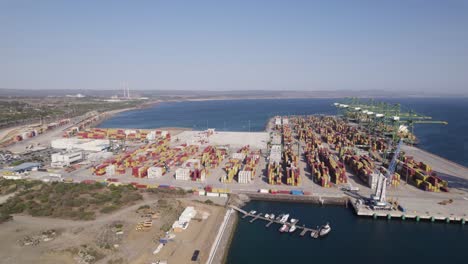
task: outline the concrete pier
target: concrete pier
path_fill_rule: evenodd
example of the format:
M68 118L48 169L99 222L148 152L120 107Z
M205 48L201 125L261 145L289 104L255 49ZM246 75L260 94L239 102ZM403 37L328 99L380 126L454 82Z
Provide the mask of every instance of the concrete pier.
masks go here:
M293 224L289 222L281 223L280 221L272 219L267 218L263 216L262 215L261 217L262 213L256 214L258 215L251 214L242 209L232 205L229 206L229 207L245 215L241 218L245 218L247 216L249 216L253 218L248 222L252 223L256 220L259 219L263 220L268 221L266 227L270 226L273 223L281 224L281 225L285 224L291 227ZM303 226L298 226L296 221L294 224L298 230L299 230L303 229L299 236L303 236L308 232L318 232L319 230L314 229Z
M403 220L410 219L418 221L423 220L427 220L433 222L438 221L442 221L448 223L459 223L464 224L468 220L466 215L456 214L449 214L431 213L430 207L427 212L409 211L404 212L396 210L373 210L369 208L365 205L359 204L356 199L352 198L350 202L352 205L357 216L373 217L374 219L383 218L389 220L394 219L398 219Z

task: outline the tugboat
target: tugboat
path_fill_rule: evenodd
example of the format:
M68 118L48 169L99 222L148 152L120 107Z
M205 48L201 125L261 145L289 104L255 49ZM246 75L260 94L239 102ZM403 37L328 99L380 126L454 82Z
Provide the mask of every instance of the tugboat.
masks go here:
M285 224L283 224L283 226L278 230L283 233L284 232L288 232L289 230L289 226Z
M325 236L331 231L331 227L330 227L329 223L326 223L326 225L321 227L319 231L319 233L320 237L324 237Z

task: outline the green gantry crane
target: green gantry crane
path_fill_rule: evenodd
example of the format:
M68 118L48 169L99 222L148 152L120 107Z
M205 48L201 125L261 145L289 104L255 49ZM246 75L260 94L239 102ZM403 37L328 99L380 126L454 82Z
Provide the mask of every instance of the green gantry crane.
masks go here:
M377 102L373 99L369 99L366 103L357 97L350 97L345 99L340 103L334 103L334 106L337 107L338 111L346 120L353 121L366 128L369 133L375 134L380 133L386 136L391 136L394 141L397 141L402 131L406 129L414 136L414 124L440 124L447 125L447 121L436 121L432 120L432 117L419 114L412 110L406 111L402 111L400 103L392 104L384 102ZM408 137L405 142L412 144L416 143L413 138Z

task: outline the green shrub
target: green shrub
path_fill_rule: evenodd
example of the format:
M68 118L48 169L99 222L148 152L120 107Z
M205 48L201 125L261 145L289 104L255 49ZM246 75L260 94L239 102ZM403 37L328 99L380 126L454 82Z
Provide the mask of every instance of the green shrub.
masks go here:
M101 209L100 212L103 213L109 213L114 211L118 209L118 207L114 205L109 205L111 206L107 206Z

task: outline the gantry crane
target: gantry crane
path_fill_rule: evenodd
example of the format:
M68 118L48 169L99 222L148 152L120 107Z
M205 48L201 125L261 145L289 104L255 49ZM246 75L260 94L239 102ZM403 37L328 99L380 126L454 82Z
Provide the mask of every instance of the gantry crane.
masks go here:
M334 103L335 106L345 119L354 121L367 129L369 133L374 134L379 133L387 136L391 136L395 143L402 135L401 130L407 128L410 133L405 141L411 144L415 144L414 135L414 124L442 124L446 125L447 121L436 121L432 120L432 117L419 114L412 110L406 112L401 110L401 105L397 103L395 104L390 104L383 102L376 102L371 98L367 103L363 102L358 98L345 98L342 103Z

